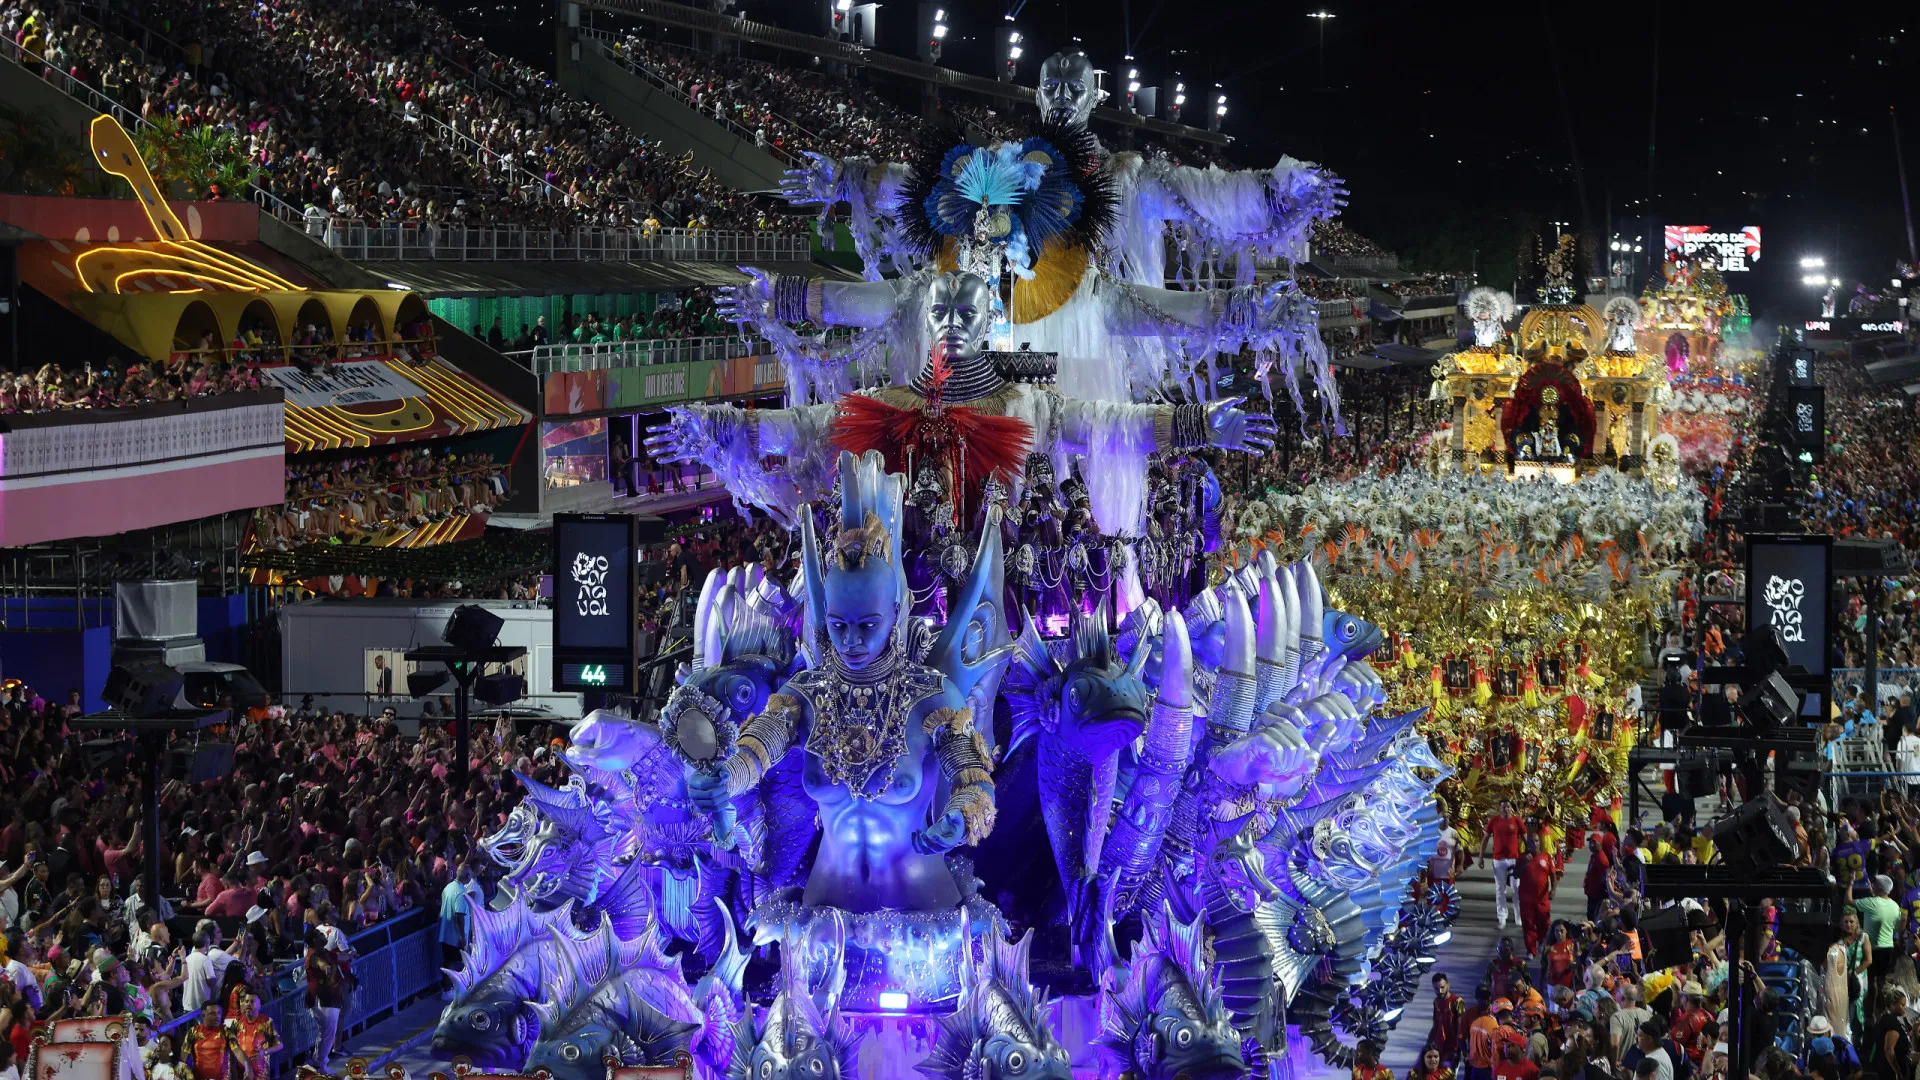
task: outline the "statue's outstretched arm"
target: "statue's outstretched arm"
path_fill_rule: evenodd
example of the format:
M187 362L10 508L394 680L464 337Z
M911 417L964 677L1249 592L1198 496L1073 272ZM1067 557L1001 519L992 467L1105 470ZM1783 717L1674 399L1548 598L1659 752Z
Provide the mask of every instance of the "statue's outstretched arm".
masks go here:
M875 162L869 158L856 156L838 159L812 152L805 152L811 162L806 166L785 171L781 184L781 195L794 205L818 205L828 208L842 202L850 203L857 215L863 210L874 215L890 215L897 209L902 192L911 174L910 168L903 163Z
M700 404L670 408L668 422L651 428L643 446L651 457L666 464L699 463L713 470L739 503L759 506L787 526L795 510L827 484L831 447L826 435L835 407L829 403L788 408L750 411L724 404ZM785 467L774 472L761 465L762 459L771 455L785 456Z
M723 319L747 325L767 334L770 323L784 326L810 322L816 325L873 328L884 325L894 313L908 278L871 282L830 281L803 275L770 274L753 267L743 266L738 268L750 278L745 284L721 286L715 292L716 313Z
M1319 165L1284 156L1272 168L1259 170L1227 170L1177 165L1163 158L1148 158L1141 163L1139 181L1140 209L1154 219L1187 223L1216 241L1253 241L1261 250L1293 249L1305 240L1314 222L1335 217L1348 201L1343 181Z

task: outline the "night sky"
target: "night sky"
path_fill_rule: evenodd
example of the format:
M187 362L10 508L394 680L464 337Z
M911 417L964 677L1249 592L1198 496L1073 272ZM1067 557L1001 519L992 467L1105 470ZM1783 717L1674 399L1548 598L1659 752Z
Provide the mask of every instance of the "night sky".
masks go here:
M1842 5L1784 5L1642 3L1630 5L1367 3L1214 3L1192 0L1025 0L1014 24L1027 38L1020 79L1031 82L1042 57L1077 36L1119 91L1129 50L1146 80L1177 72L1193 90L1222 84L1236 164L1265 164L1284 152L1325 162L1347 178L1353 195L1346 222L1423 267L1481 271L1484 280L1505 287L1525 237L1565 220L1599 238L1672 223L1764 227L1762 266L1731 285L1754 294L1757 313L1794 318L1811 299L1801 281L1800 256L1820 254L1839 275L1884 286L1908 248L1889 106L1899 106L1910 163L1920 167L1920 99L1911 30L1920 19L1888 4ZM991 66L991 37L1014 4L957 0L948 7L945 65L984 75ZM752 18L817 32L820 0L742 0L739 8ZM911 55L915 2L892 0L881 8L881 48ZM552 17L546 5L520 4L516 20ZM1321 80L1318 10L1329 10ZM1656 153L1649 185L1649 121ZM476 26L499 45L501 28Z

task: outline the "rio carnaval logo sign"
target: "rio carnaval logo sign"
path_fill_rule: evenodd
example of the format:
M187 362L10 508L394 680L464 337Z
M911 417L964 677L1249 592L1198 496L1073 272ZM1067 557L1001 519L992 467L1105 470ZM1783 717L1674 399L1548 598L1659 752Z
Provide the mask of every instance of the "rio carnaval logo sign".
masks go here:
M611 612L608 603L606 579L611 564L605 555L596 556L581 552L576 554L571 570L571 576L575 584L575 604L577 613L582 616L608 616Z
M1764 598L1769 610L1769 624L1780 629L1782 639L1787 642L1805 642L1805 635L1801 607L1806 591L1805 581L1798 578L1784 578L1772 574L1765 589Z

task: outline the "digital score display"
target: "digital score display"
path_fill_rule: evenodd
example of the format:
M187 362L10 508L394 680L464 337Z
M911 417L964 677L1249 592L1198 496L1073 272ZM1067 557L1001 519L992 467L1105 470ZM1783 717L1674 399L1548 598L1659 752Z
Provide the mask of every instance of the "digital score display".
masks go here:
M1704 225L1667 225L1664 230L1665 250L1669 258L1682 257L1700 265L1711 266L1722 274L1748 272L1761 258L1761 228L1756 225L1724 230Z
M626 665L618 663L576 663L559 664L558 683L562 686L573 689L601 690L628 685L629 671Z

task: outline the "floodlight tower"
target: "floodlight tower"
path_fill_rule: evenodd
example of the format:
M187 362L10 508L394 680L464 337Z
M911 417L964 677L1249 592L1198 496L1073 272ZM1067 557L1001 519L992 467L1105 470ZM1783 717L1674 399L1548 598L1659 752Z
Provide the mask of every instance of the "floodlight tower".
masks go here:
M919 26L918 57L922 62L939 63L942 56L944 40L948 34L947 11L942 4L922 2L919 6L918 22Z
M996 56L995 75L998 80L1004 82L1015 82L1017 74L1017 64L1024 52L1022 35L1010 22L1012 16L1008 16L1009 23L996 40Z

